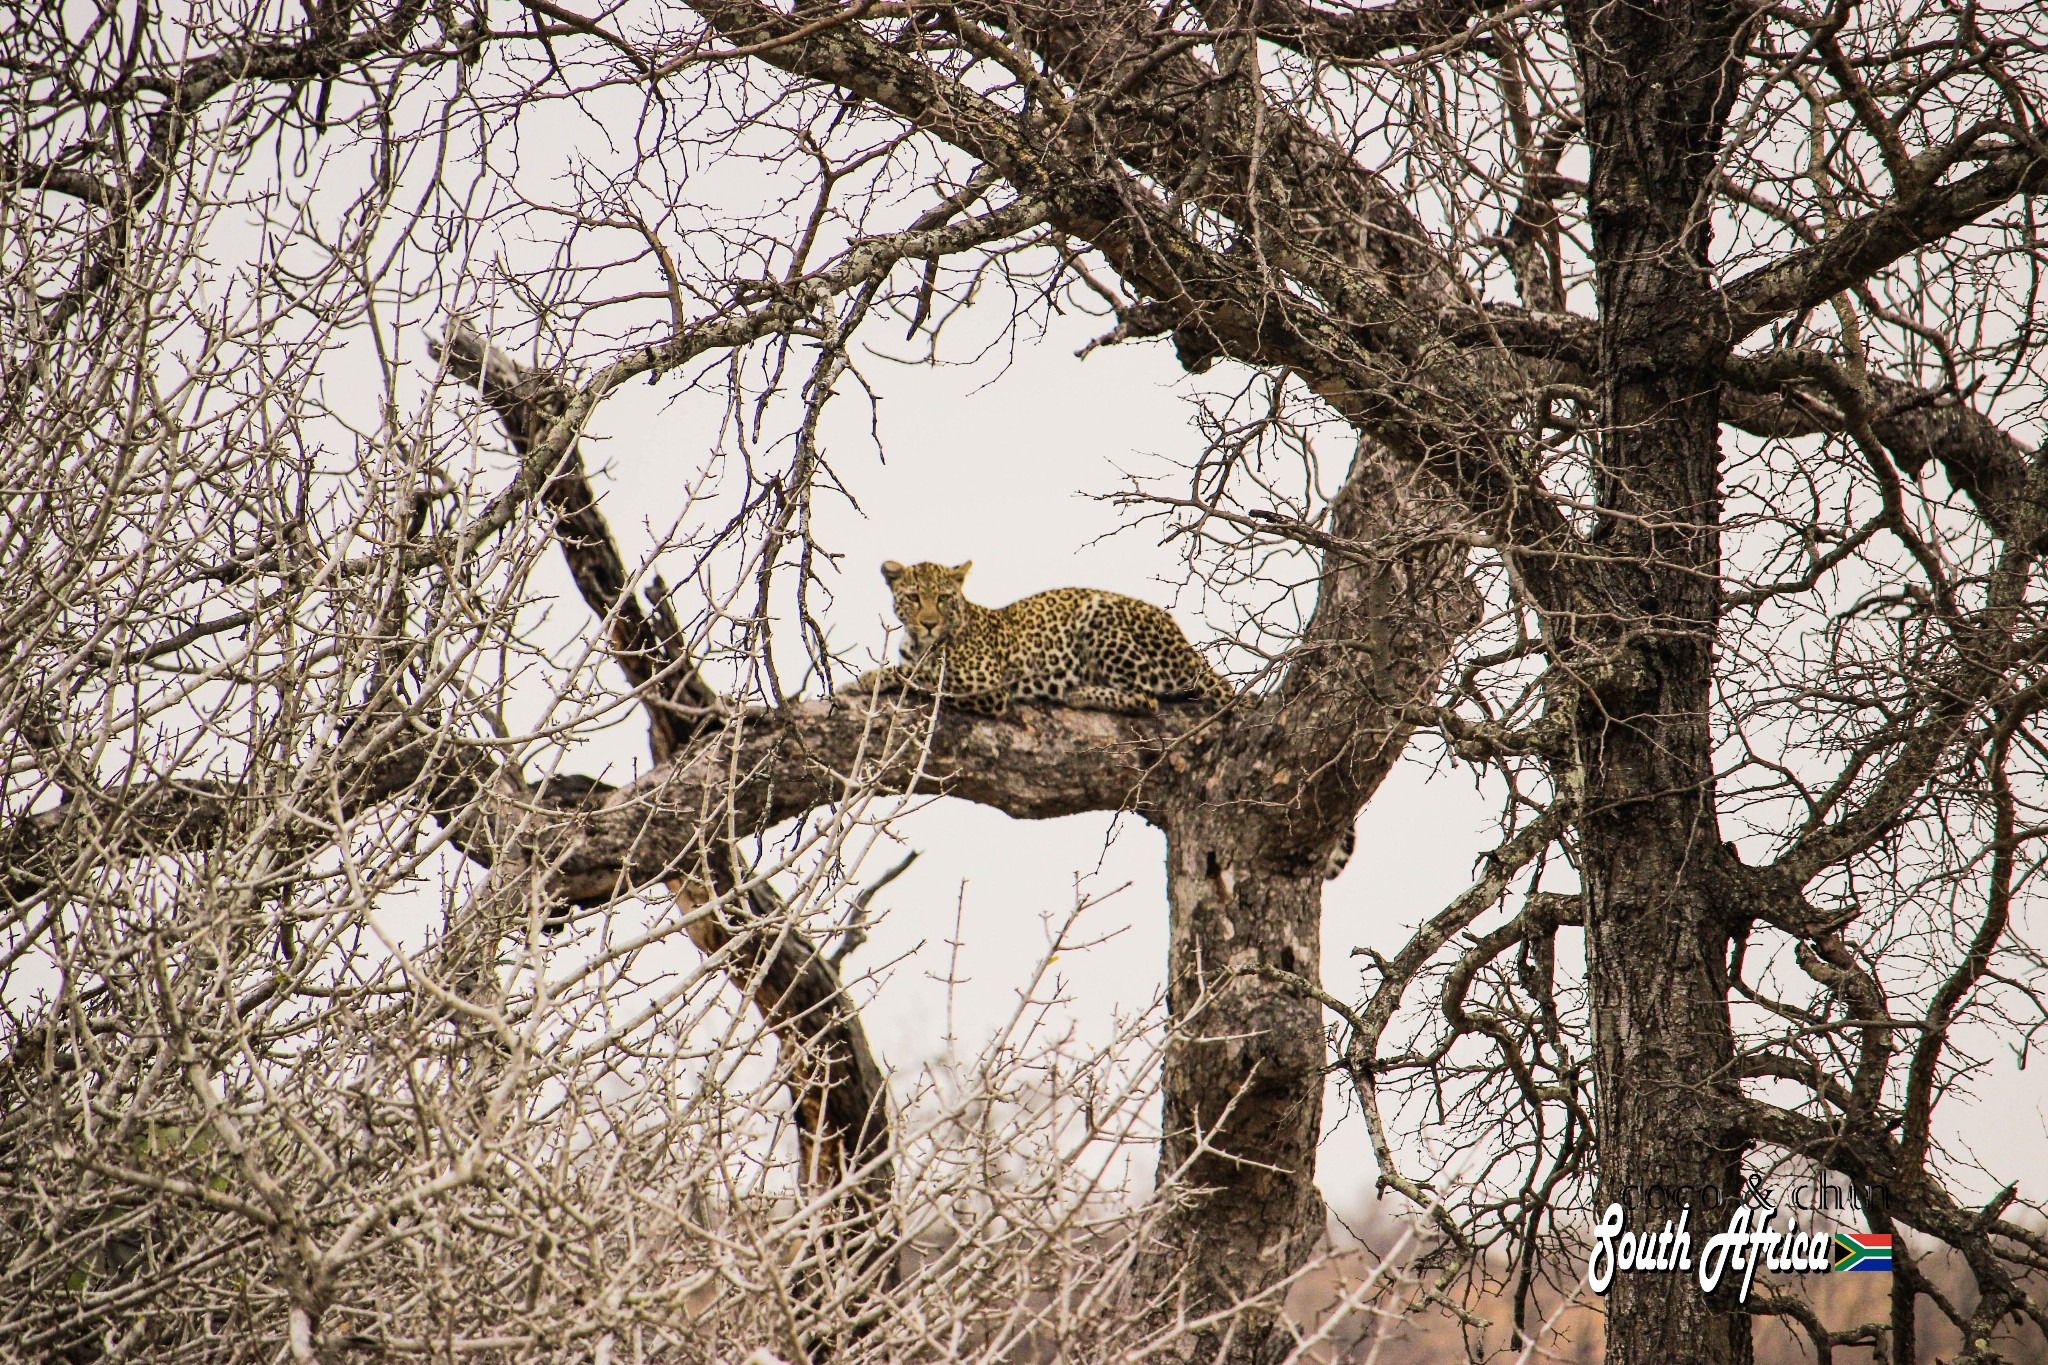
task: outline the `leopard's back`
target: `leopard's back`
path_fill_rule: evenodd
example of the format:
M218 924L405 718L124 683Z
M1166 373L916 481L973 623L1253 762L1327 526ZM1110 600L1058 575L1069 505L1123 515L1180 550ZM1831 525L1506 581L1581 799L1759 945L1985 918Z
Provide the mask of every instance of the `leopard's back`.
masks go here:
M864 678L856 687L885 686L942 694L964 709L1000 714L1011 700L1047 700L1082 708L1132 712L1153 711L1161 700L1227 701L1234 695L1228 683L1198 654L1166 611L1139 599L1099 589L1061 588L1038 593L999 609L986 609L966 600L962 586L972 563L953 566L925 563L907 567L892 561L882 567L905 631L899 666Z
M1193 647L1167 612L1143 600L1100 589L1060 588L1038 593L990 613L994 629L987 633L1015 698L1049 700L1113 710L1146 710L1163 700L1229 700L1231 688Z

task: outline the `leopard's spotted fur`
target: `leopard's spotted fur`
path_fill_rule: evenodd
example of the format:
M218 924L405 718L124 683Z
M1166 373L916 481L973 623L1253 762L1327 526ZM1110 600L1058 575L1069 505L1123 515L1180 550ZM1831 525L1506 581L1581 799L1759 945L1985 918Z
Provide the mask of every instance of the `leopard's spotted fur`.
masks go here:
M1234 691L1192 647L1167 612L1147 602L1104 590L1073 588L1052 589L993 610L965 599L962 586L972 561L953 567L926 562L907 567L890 560L881 567L905 630L899 665L869 672L847 690L856 692L903 691L942 695L951 704L979 714L1001 715L1013 700L1050 700L1074 707L1132 713L1154 712L1161 700L1229 701Z

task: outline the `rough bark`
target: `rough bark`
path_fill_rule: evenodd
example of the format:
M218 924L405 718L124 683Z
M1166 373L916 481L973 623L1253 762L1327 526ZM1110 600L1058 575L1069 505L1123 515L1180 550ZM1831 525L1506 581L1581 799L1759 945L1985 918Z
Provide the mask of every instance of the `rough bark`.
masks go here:
M1156 1307L1166 1320L1207 1315L1251 1302L1257 1310L1192 1342L1192 1360L1272 1361L1284 1357L1292 1341L1273 1327L1277 1298L1324 1231L1326 1217L1315 1182L1326 1052L1320 1002L1295 984L1320 980L1323 855L1385 778L1408 739L1405 709L1428 700L1453 642L1471 624L1476 601L1464 575L1465 547L1437 535L1456 511L1427 497L1428 481L1396 475L1381 452L1364 447L1332 509L1330 533L1378 555L1331 558L1322 576L1318 607L1294 666L1271 696L1243 706L1171 768L1155 820L1166 832L1170 926L1167 1002L1174 1035L1165 1063L1161 1172L1192 1194L1163 1225L1164 1245L1139 1285L1156 1297L1171 1274L1184 1273L1179 1294Z
M1601 557L1570 575L1584 590L1578 603L1553 602L1555 636L1616 665L1579 705L1572 768L1584 781L1579 833L1593 1014L1600 1204L1649 1188L1737 1192L1744 1144L1724 1116L1740 1091L1728 1068L1734 1049L1725 967L1732 923L1718 893L1724 853L1718 833L1710 715L1719 596L1719 370L1729 331L1713 314L1705 188L1735 85L1737 10L1713 4L1670 7L1628 4L1567 6L1573 41L1581 57L1599 312L1598 354L1602 427L1597 456L1608 515L1592 534ZM1614 1365L1659 1365L1680 1360L1737 1365L1752 1358L1748 1318L1704 1297L1685 1275L1619 1276L1608 1303L1606 1359Z
M1258 974L1262 966L1317 979L1320 954L1321 885L1318 873L1276 869L1258 827L1225 803L1192 803L1171 812L1167 821L1170 931L1168 1001L1174 1036L1164 1063L1161 1169L1191 1195L1164 1224L1165 1246L1141 1289L1160 1296L1168 1272L1184 1272L1183 1293L1154 1309L1190 1319L1251 1301L1263 1309L1193 1340L1191 1359L1278 1360L1285 1354L1285 1335L1271 1331L1278 1286L1308 1258L1327 1218L1314 1178L1321 1123L1325 1044L1319 1004Z

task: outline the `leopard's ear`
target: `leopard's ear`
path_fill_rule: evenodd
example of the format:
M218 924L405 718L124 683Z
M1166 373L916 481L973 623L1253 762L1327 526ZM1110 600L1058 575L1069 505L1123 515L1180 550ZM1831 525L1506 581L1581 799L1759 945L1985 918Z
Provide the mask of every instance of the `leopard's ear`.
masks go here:
M973 563L970 559L954 567L951 571L951 575L956 585L963 585L965 577L971 568Z
M886 581L893 584L906 572L905 567L899 562L892 560L887 560L881 566L881 572Z

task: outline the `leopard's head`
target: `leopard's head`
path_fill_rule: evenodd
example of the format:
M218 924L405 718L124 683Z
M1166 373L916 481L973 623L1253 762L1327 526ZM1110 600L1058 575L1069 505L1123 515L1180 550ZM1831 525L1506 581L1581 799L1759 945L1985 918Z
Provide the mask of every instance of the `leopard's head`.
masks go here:
M967 617L967 605L962 591L965 577L972 566L972 560L953 567L927 562L907 567L892 560L882 564L882 573L893 594L895 609L907 632L907 648L917 653L953 638Z

